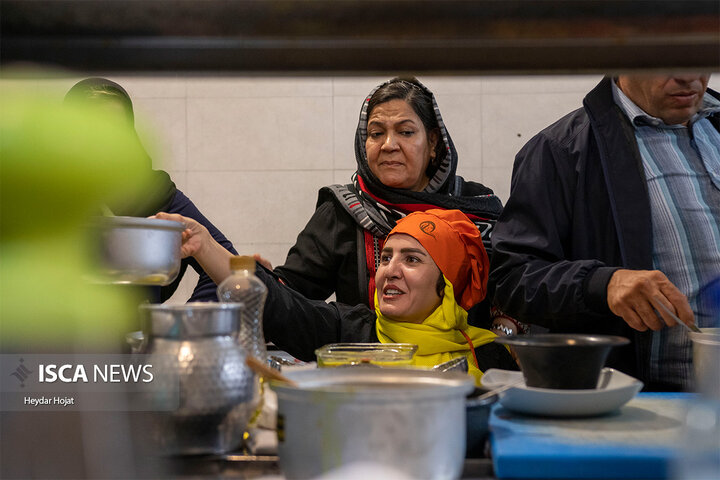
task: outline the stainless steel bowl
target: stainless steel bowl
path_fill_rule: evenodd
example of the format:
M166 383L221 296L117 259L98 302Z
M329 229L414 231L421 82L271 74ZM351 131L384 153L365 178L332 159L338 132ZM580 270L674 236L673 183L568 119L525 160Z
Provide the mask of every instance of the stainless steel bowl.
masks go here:
M183 223L166 220L119 216L117 217L98 217L90 224L91 247L94 251L96 270L91 277L101 283L148 285L169 285L176 277L180 269Z
M720 370L718 367L720 364L720 328L702 328L702 333L690 332L689 336L693 344L693 364L696 386L697 390L702 394L716 400L720 401Z

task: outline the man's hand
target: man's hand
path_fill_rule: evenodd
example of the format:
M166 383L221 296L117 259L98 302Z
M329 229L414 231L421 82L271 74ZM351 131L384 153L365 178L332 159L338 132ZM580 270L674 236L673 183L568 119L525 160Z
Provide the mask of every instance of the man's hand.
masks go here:
M668 279L662 272L655 270L651 271L619 269L613 274L607 286L607 298L610 309L615 315L622 317L627 324L634 329L644 331L648 329L659 330L666 326L673 326L677 323L660 307L656 307L661 317L656 314L654 303L660 301L679 317L687 325L694 325L694 316L686 297Z

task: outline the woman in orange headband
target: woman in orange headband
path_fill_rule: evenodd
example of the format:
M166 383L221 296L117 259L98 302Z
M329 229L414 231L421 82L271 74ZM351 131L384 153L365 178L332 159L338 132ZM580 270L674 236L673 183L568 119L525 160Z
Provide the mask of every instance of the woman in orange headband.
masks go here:
M351 306L308 299L278 282L272 273L259 266L256 272L269 289L264 314L264 331L267 339L301 360L314 360L314 350L329 343L352 342L411 343L419 345L413 363L422 366L432 366L464 355L468 360L469 370L478 384L483 371L489 368L517 368L506 348L493 342L496 334L467 324L467 311L485 297L488 273L488 259L479 231L461 211L432 209L425 212L415 212L399 220L386 239L381 252L381 261L375 277L377 289L374 313L364 305ZM224 249L214 246L212 238L198 222L174 215L159 214L158 218L182 221L187 227L183 249L184 255L193 255L217 283L221 282L229 273L229 256Z

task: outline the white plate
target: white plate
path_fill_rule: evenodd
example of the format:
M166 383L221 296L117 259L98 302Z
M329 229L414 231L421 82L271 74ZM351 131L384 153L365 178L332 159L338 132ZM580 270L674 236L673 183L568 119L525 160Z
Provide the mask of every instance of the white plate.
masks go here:
M557 417L574 417L599 415L616 410L633 398L643 386L642 382L619 371L609 368L604 368L600 377L599 388L580 390L564 390L527 387L524 382L522 372L496 369L488 369L482 377L483 386L490 389L494 389L512 383L519 382L516 386L500 393L499 403L504 407L513 411L526 414Z

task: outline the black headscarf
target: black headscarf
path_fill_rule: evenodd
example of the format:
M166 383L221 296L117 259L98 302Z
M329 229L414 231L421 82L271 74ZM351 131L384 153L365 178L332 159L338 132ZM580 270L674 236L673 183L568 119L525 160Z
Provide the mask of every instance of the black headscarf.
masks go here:
M146 166L149 171L146 176L147 180L133 193L108 202L108 206L115 215L145 217L167 209L175 195L176 187L166 172L152 169L152 160L146 152ZM132 103L130 97L124 88L115 82L104 78L94 77L85 79L75 84L67 93L65 97L65 102L80 103L88 105L98 104L100 102L118 102L123 105L130 126L134 129L134 115Z
M362 227L379 237L385 237L395 225L396 221L412 211L423 210L430 208L459 209L475 222L481 231L488 251L490 247L489 239L491 230L502 209L501 202L491 189L475 182L468 182L456 174L458 159L457 152L442 119L440 112L432 92L415 79L407 80L396 78L377 86L365 99L362 106L355 138L355 151L357 170L353 176L353 184L344 186L336 185L329 188ZM368 163L365 144L367 138L368 104L377 90L393 82L405 82L418 89L431 100L439 129L439 137L443 141L440 149L445 151L426 188L419 192L389 187L383 184L371 171Z

